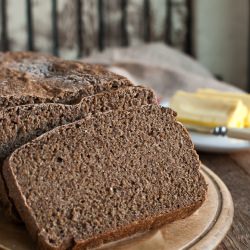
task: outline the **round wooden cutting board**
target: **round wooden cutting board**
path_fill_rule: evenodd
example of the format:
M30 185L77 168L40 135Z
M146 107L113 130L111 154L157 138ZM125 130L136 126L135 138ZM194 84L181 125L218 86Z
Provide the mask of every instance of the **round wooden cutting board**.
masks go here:
M208 196L202 207L189 217L164 226L162 228L142 234L132 238L128 238L121 241L110 243L103 246L99 249L106 249L119 250L123 249L130 250L163 250L188 249L207 250L214 249L223 239L230 227L233 219L233 204L231 196L227 188L221 180L210 170L203 165L202 172L208 185ZM7 221L1 213L0 216L0 248L18 250L31 250L35 248L24 227L15 225Z

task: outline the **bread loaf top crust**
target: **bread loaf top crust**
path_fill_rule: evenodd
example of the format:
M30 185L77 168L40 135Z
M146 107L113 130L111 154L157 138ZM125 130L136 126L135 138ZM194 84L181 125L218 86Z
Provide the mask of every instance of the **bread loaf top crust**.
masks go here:
M77 61L64 60L56 57L34 52L8 52L0 54L0 106L5 107L10 106L21 105L29 103L33 103L54 102L71 104L79 101L82 97L98 93L100 92L125 86L132 86L132 83L126 78L108 71L101 66L88 64Z

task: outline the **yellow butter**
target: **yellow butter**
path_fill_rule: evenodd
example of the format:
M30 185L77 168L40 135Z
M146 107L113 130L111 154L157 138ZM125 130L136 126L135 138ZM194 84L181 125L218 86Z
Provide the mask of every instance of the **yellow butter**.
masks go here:
M248 109L248 113L245 120L245 127L250 127L250 94L245 93L229 92L224 92L212 89L206 88L204 89L198 89L198 91L196 93L200 95L204 95L208 96L224 98L237 100L240 99L247 108Z
M237 99L233 99L233 100L225 98L198 95L195 93L190 93L179 91L170 99L170 107L177 112L177 119L184 123L202 126L214 127L219 126L223 126L240 128L244 127L244 123L248 112L248 110L241 100Z

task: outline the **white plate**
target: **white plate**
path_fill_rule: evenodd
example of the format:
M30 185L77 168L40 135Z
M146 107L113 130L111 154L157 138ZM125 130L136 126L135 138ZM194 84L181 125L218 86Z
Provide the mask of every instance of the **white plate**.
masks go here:
M199 133L190 132L191 137L196 149L200 151L210 152L225 153L240 151L248 149L250 149L250 142L245 140L234 139L226 137L227 136L218 136L210 135Z
M248 149L250 149L250 141L235 139L229 138L226 136L218 136L212 135L193 132L190 132L191 137L196 149L199 151L210 152L222 153L226 153L240 151ZM159 104L164 107L168 107L168 101L164 100Z

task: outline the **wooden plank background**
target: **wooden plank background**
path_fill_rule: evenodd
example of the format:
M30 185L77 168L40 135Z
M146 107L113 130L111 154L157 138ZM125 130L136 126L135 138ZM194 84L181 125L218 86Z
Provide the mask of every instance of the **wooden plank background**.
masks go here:
M249 13L250 5L248 0L236 1L232 0L122 0L28 0L0 0L0 50L35 50L53 53L68 58L75 58L89 55L94 51L116 46L129 46L146 42L162 41L171 46L194 56L216 76L241 88L250 90L249 35ZM32 20L32 25L28 25L28 20Z
M183 50L186 48L187 16L186 0L177 0L173 1L163 0L130 0L126 1L122 0L75 0L71 1L63 0L53 0L49 1L39 0L1 0L6 7L5 12L2 8L1 13L6 15L7 21L5 25L5 37L1 39L1 50L26 50L28 49L49 52L55 52L67 58L74 58L77 56L88 55L94 50L103 49L107 47L118 46L132 45L144 42L159 41L165 41L173 46ZM53 7L57 16L55 23L52 17ZM32 32L32 38L28 35L27 31ZM32 22L32 26L28 26L30 19ZM6 49L6 43L5 38L7 39L8 45ZM169 7L172 10L170 15ZM1 25L1 30L3 29L3 25Z

